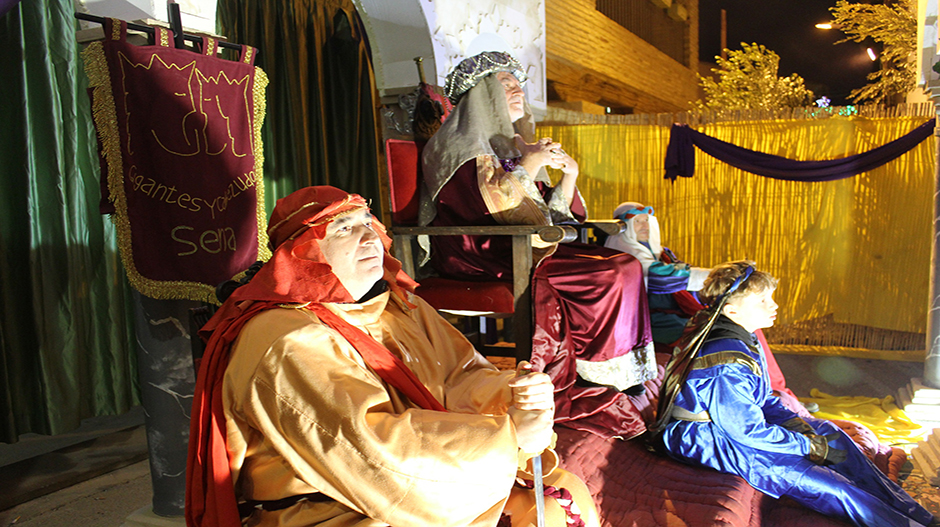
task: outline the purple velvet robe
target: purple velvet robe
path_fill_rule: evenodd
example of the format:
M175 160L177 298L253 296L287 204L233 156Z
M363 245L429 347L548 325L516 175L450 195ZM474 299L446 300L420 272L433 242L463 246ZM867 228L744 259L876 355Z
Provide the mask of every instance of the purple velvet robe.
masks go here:
M635 355L637 385L651 378L647 362L652 360L655 375L655 358L652 352L649 314L641 264L628 254L598 246L573 243L559 245L555 253L543 261L533 274L534 327L532 364L552 377L556 391L556 421L572 428L594 432L605 437L633 437L646 429L627 396L612 387L577 383L576 360L602 361L631 354ZM464 236L432 236L431 264L443 276L466 280L510 280L512 275L511 237L505 236ZM478 187L475 160L462 165L440 192L436 200L437 214L431 225L440 226L478 225L499 225L488 210ZM580 221L587 216L580 197L576 197L571 207L572 214ZM545 200L549 201L553 188L537 182Z

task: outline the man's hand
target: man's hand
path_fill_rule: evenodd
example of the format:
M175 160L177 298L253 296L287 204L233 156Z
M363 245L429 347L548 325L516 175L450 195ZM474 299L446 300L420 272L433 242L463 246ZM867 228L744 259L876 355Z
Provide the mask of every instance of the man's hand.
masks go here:
M536 372L531 372L531 365L524 361L517 366L517 374L509 383L513 397L512 405L508 413L515 427L519 449L527 453L539 453L548 448L552 440L554 413L554 388L547 374Z
M521 451L531 454L537 454L542 452L550 446L553 434L553 417L552 412L542 411L522 411L513 407L507 412L515 427L518 445Z
M543 166L549 166L553 168L562 168L561 156L560 152L563 152L559 143L553 142L551 138L543 138L534 143L526 143L520 135L516 134L514 137L515 144L521 154L520 164L534 177L538 170Z
M517 367L516 376L507 383L512 391L512 406L520 410L535 411L554 410L554 387L548 375L544 373L531 371L531 363L522 360Z
M517 147L521 153L520 165L534 178L543 165L562 170L563 175L559 185L564 193L566 204L569 208L573 205L574 197L576 193L576 183L579 172L579 167L577 162L563 150L561 144L554 141L550 138L543 138L532 144L526 143L520 135L516 134L514 138Z
M553 163L552 167L561 169L564 175L568 177L575 178L579 175L579 165L572 157L560 148L552 151L553 156L552 159Z

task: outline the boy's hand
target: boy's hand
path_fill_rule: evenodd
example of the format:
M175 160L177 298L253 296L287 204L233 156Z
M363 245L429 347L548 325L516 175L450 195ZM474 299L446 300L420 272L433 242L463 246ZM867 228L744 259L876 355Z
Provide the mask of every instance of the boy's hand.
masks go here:
M840 463L846 460L848 453L844 450L835 448L829 445L829 441L834 441L841 436L837 433L834 433L824 436L813 434L808 434L811 444L809 459L813 462L819 465L826 466Z

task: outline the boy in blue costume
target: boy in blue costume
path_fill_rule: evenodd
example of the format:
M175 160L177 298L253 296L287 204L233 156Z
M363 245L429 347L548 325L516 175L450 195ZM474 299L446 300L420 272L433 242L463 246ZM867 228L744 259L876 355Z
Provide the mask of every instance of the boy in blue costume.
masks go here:
M660 446L673 458L689 464L705 466L740 476L755 488L773 497L787 496L824 515L843 518L861 527L908 526L934 525L932 515L877 469L844 432L828 421L814 419L804 420L781 404L778 398L772 395L764 351L752 332L773 325L778 307L772 297L777 281L769 274L756 270L752 261L736 261L714 267L699 295L709 306L693 317L667 368L660 398L657 422L652 426Z

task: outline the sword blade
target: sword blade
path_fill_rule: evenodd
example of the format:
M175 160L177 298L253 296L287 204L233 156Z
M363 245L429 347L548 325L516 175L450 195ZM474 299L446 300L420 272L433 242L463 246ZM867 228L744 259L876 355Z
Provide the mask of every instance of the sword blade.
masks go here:
M536 503L537 527L545 527L545 510L544 495L543 476L541 455L539 454L532 458L532 464L534 484L534 490Z
M543 470L541 456L541 452L531 458L533 479L534 484L533 489L535 495L536 507L536 513L537 527L545 527L545 514L544 495ZM532 373L532 369L526 373L521 374L526 375Z

